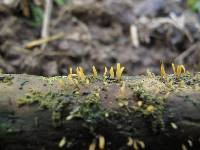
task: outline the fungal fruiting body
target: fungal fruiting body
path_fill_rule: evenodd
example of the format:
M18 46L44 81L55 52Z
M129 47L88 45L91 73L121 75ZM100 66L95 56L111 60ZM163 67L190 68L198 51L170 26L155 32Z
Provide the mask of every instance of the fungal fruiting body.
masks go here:
M85 81L86 77L84 73L84 71L82 67L77 67L76 70L76 72L79 78L83 81Z
M117 63L116 75L117 79L117 80L121 80L121 77L123 72L125 68L126 67L121 67L120 63Z
M179 65L176 67L173 62L172 65L173 72L177 77L178 79L181 75L182 74L186 72L186 70L184 66L185 65Z
M110 69L110 78L114 79L114 68L112 66Z
M107 75L107 71L108 71L107 67L104 67L104 72L103 76L105 77Z
M96 77L97 77L97 71L95 67L96 66L92 66L93 76Z
M99 149L102 150L105 148L105 140L104 136L100 135L99 138Z
M163 80L165 76L166 75L163 61L161 63L160 70L160 74L161 80Z

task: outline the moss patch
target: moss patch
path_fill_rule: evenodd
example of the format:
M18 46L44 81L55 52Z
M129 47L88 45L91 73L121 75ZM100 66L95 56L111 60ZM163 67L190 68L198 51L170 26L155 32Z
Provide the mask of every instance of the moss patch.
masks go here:
M4 83L8 85L12 85L14 83L12 81L14 77L10 75L5 75L7 76L1 76L0 79L0 83Z

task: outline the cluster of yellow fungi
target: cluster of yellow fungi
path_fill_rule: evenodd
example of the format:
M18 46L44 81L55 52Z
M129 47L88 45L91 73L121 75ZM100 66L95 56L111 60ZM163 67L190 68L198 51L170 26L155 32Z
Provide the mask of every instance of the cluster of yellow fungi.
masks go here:
M98 144L99 150L104 150L105 148L105 143L106 145L105 141L106 143L104 136L100 135L98 139L99 139L98 142L99 140ZM96 142L93 141L89 146L89 150L95 150L96 148Z
M113 67L111 67L109 71L109 75L111 79L115 79L115 78L119 81L121 80L122 74L125 68L126 67L121 67L121 64L119 63L117 63L116 70L115 72ZM82 81L86 81L86 76L82 67L78 67L76 68L76 72L77 73L73 74L73 70L72 67L70 67L68 77L68 79L72 81L73 77L74 76L78 76L81 80ZM92 66L92 69L93 77L97 77L98 75L97 71L95 66ZM104 72L103 76L106 77L108 72L108 71L107 67L104 68Z
M177 65L177 67L173 64L175 63L172 63L172 67L174 75L176 75L177 79L179 79L181 75L185 73L186 71L185 67L183 66L185 65ZM166 77L165 67L164 69L164 64L165 63L161 62L160 70L160 74L161 80L164 79L165 75Z

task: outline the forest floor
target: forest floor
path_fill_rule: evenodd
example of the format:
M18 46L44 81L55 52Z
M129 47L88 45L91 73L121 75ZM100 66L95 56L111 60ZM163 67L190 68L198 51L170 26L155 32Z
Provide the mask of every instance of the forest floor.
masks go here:
M40 38L41 27L31 27L30 21L24 17L19 16L18 13L10 12L0 11L0 67L4 73L22 73L53 76L54 75L63 75L67 74L69 66L75 67L80 65L85 68L88 73L91 69L91 65L95 65L97 69L102 71L104 67L114 65L119 62L126 67L126 73L130 75L141 74L145 73L147 68L151 69L153 72L158 73L161 59L165 62L168 72L172 72L171 67L172 62L184 64L188 70L197 71L200 65L200 51L199 47L200 35L200 31L199 16L193 12L182 3L172 0L165 1L165 0L99 0L77 0L60 7L55 7L51 21L50 35L63 35L59 39L49 42L45 50L41 50L40 46L31 47L27 47L28 43Z

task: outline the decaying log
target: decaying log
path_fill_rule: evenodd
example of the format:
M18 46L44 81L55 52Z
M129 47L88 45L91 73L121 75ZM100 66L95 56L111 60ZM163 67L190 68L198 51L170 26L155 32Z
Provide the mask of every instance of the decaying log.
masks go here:
M83 150L88 149L93 150L96 145L96 149L124 150L129 149L166 150L181 150L192 149L196 150L200 149L200 74L196 73L195 75L185 74L178 78L173 75L169 75L161 81L159 77L150 73L145 76L127 77L123 77L121 81L118 81L105 76L99 77L87 76L87 79L80 79L75 75L71 80L66 77L55 77L47 78L38 76L24 75L0 75L0 150L53 150L60 149Z

